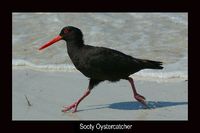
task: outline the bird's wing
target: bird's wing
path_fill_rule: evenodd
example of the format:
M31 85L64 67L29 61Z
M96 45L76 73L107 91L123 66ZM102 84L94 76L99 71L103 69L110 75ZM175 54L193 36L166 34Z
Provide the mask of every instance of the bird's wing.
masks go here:
M118 51L112 49L101 47L97 48L92 49L91 47L91 52L88 52L87 59L85 63L90 65L91 70L95 71L96 72L112 74L117 73L127 73L127 74L132 72L132 70L137 69L138 69L139 65L138 65L139 63L136 59L130 56Z

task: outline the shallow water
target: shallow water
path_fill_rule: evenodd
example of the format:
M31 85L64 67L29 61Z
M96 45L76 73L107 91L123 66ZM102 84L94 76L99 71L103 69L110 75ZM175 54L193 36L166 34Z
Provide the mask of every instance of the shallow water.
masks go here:
M135 74L143 77L166 78L166 79L173 78L180 78L187 79L188 61L188 13L13 13L12 18L12 34L12 61L13 67L18 68L26 67L39 70L48 71L76 71L67 53L65 41L61 41L43 51L38 51L38 48L58 34L62 28L68 25L79 27L82 31L84 35L85 44L108 47L118 50L135 57L140 58L162 61L165 68L162 70L143 70Z

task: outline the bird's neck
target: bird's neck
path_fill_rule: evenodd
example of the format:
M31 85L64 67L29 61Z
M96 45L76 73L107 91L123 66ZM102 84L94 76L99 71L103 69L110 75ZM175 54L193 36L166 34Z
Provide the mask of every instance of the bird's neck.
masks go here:
M74 58L72 57L76 55L76 53L80 53L81 49L84 45L84 42L81 38L80 40L76 39L77 40L69 40L65 43L67 43L67 50L70 57L70 58Z
M84 45L84 41L82 36L70 36L72 37L68 37L67 40L64 40L68 43L66 44L69 45L71 47L80 47Z
M78 49L82 47L83 45L84 47L84 43L83 39L74 39L66 41L67 44L67 48L70 50L71 49Z
M83 46L84 44L84 40L81 38L77 39L73 39L67 40L67 44L75 46Z

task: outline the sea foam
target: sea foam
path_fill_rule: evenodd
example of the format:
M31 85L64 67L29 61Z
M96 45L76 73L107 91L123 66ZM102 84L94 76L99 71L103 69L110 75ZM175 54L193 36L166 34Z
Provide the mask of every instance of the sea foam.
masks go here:
M27 68L35 70L46 71L57 71L70 72L77 71L74 66L67 64L60 64L54 65L50 64L46 65L37 65L27 61L20 59L13 59L12 62L12 66L17 69L18 68Z
M54 65L50 64L46 65L37 65L27 61L20 59L14 59L13 58L12 63L13 68L18 69L23 69L27 68L35 70L51 72L76 72L78 71L73 65L69 64L58 64ZM168 79L182 79L187 80L188 76L187 77L187 72L181 71L174 71L156 70L142 70L138 72L133 75L140 78L150 79L153 80L157 79L161 80Z

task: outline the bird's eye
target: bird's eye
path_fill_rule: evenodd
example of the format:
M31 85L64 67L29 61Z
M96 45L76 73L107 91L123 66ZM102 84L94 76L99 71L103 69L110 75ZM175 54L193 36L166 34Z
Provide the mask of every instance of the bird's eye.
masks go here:
M72 30L69 29L64 29L64 33L68 33Z

